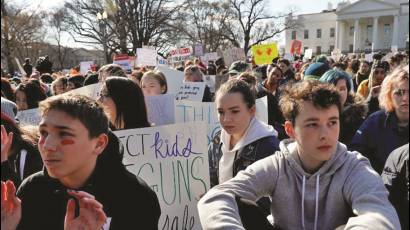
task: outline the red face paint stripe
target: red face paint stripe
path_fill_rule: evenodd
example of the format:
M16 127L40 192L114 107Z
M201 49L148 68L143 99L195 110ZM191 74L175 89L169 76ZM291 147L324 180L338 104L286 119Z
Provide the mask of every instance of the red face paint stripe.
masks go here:
M76 143L74 141L69 139L64 139L66 140L62 140L61 143L63 145L70 145Z

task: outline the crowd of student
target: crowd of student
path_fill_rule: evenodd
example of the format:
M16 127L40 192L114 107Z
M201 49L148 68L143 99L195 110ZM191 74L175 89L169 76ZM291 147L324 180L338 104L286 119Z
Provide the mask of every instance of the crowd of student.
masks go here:
M372 62L365 61L362 55L344 56L336 61L326 56L318 56L310 60L276 58L269 65L258 65L238 60L227 67L222 58L204 65L198 58L175 68L184 72L184 82L202 82L205 75L216 75L215 94L206 86L202 102L215 102L221 128L209 145L209 170L212 189L201 198L198 207L201 223L204 229L334 229L338 227L368 229L409 229L409 180L408 176L409 130L409 76L408 55L401 53L387 55L375 54ZM81 226L92 229L157 229L161 211L156 195L143 180L128 172L122 163L123 150L119 140L112 132L116 130L150 127L144 97L168 93L167 78L160 71L149 68L140 68L128 73L116 64L109 64L83 76L74 70L71 74L51 73L51 67L20 78L1 74L1 167L2 229L77 229ZM16 112L40 107L42 120L38 127L20 125L16 117ZM82 96L71 95L68 91L99 82L103 84L97 100ZM256 119L255 99L267 96L268 124Z

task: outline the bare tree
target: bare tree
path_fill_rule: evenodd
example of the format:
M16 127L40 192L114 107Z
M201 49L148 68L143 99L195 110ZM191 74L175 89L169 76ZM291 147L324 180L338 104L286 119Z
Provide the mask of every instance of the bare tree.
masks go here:
M55 42L56 42L56 46L50 46L50 48L56 52L57 60L59 64L60 69L62 69L66 66L64 66L65 61L70 49L67 47L63 46L62 42L63 34L67 29L67 25L65 24L63 19L67 13L66 9L64 8L59 8L49 14L49 24L52 29L53 29L52 34L52 36Z
M1 55L6 61L9 73L14 73L15 69L13 58L16 57L22 60L23 58L28 56L26 51L32 49L36 43L41 42L43 37L43 13L37 10L26 11L24 6L18 6L15 4L6 4L4 0L1 0Z
M236 41L229 38L226 33L226 27L230 27L234 13L231 9L229 3L221 1L213 2L206 0L189 0L187 3L179 13L177 23L171 24L171 25L181 42L184 42L193 45L199 43L205 45L206 51L213 52L220 48L228 46L237 46Z
M284 19L292 12L284 13L268 14L266 10L267 9L265 0L229 0L232 8L235 12L235 19L238 26L227 31L230 35L231 38L236 40L239 45L241 43L246 55L252 46L268 40L274 38L287 29L295 28L297 25L296 21L286 20ZM240 34L242 36L235 36L236 34ZM241 39L235 39L237 37Z

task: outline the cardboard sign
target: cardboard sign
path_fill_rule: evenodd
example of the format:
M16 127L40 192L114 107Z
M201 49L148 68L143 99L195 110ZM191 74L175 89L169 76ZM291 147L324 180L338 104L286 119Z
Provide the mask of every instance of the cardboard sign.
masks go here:
M256 45L252 46L251 51L252 49L252 54L254 58L255 64L260 65L267 64L271 64L273 59L277 57L278 57L278 51L277 44L275 43L270 43L272 44L268 44Z
M217 52L214 52L210 53L205 53L201 58L201 60L204 61L202 62L206 64L210 61L214 61L218 59L218 55Z
M226 65L229 66L234 62L237 61L241 60L244 61L246 60L246 57L243 49L241 48L233 48L223 51L223 57Z
M203 49L203 45L201 44L197 44L197 46L196 44L194 48L195 52L195 56L202 56L204 54Z
M311 59L313 55L313 49L306 49L305 51L304 58L309 59Z
M140 177L156 192L161 208L161 215L157 229L201 229L200 223L197 210L197 203L200 197L208 191L210 187L208 155L206 141L206 125L203 123L189 123L187 124L177 124L166 126L127 130L116 131L115 133L120 139L124 146L125 151L123 162L129 171Z
M84 62L80 62L80 74L84 75L86 74L88 70L92 70L92 66L94 65L94 61L88 61Z
M22 76L30 77L31 76L26 76L27 74L21 64L18 58L15 58L15 60L20 72L21 72Z
M302 42L298 40L293 40L291 44L290 53L296 55L294 54L299 55L302 53Z
M203 98L206 84L205 82L184 82L181 86L179 91L176 95L176 100L184 100L197 101L201 102Z
M215 93L215 86L216 76L214 75L205 75L204 77L204 81L205 81L207 86L209 87L211 92L214 93Z
M156 126L158 126L170 124L174 124L175 122L175 95L171 94L163 94L165 95L152 96L148 96L144 97L147 109L147 113L149 122Z
M95 83L97 84L93 84L82 87L67 92L64 94L75 94L84 95L94 99L97 100L99 96L101 90L103 86L102 83Z
M218 118L216 106L215 102L206 102L184 101L175 101L175 113L176 123L196 122L201 121L205 121L207 125L207 132L208 144L213 140L215 136L220 130L220 124ZM263 122L268 123L267 96L256 100L256 117Z
M21 126L22 125L32 125L36 126L40 124L41 118L40 112L38 108L36 108L32 109L19 111L17 112L16 119L19 120Z
M136 63L137 66L156 66L157 64L157 53L155 49L141 48L137 48L137 52Z
M132 69L132 61L128 55L126 54L122 54L118 55L115 55L113 58L113 63L116 64L120 65L125 71L131 71Z
M158 66L156 69L163 73L165 75L167 82L167 88L168 88L167 92L171 94L177 94L179 91L182 84L183 84L184 74L183 72L172 69L168 67L162 66Z

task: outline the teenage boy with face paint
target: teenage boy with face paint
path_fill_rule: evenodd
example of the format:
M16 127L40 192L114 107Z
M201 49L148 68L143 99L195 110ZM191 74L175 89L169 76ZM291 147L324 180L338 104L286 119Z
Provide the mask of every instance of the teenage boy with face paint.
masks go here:
M290 138L280 143L280 151L251 165L245 170L240 172L232 179L211 189L198 203L199 214L201 223L204 229L244 229L239 215L235 197L241 197L248 200L255 201L264 196L269 196L272 202L271 209L274 225L280 229L333 229L345 225L345 229L357 228L364 229L400 229L400 224L396 212L388 200L388 192L384 187L381 179L371 167L368 160L357 152L348 152L346 146L338 142L339 131L340 99L336 89L332 86L315 81L304 81L288 87L283 92L280 102L281 108L286 119L285 129Z
M122 163L123 149L118 139L108 128L108 119L100 105L91 99L83 96L75 95L60 95L46 100L40 104L42 120L39 126L40 135L39 146L40 153L45 167L41 172L34 174L23 181L15 196L16 189L11 181L1 182L1 201L2 229L103 229L127 229L131 228L152 229L157 229L161 211L156 194L140 179L126 170ZM2 132L2 151L7 151L8 143L12 137Z

